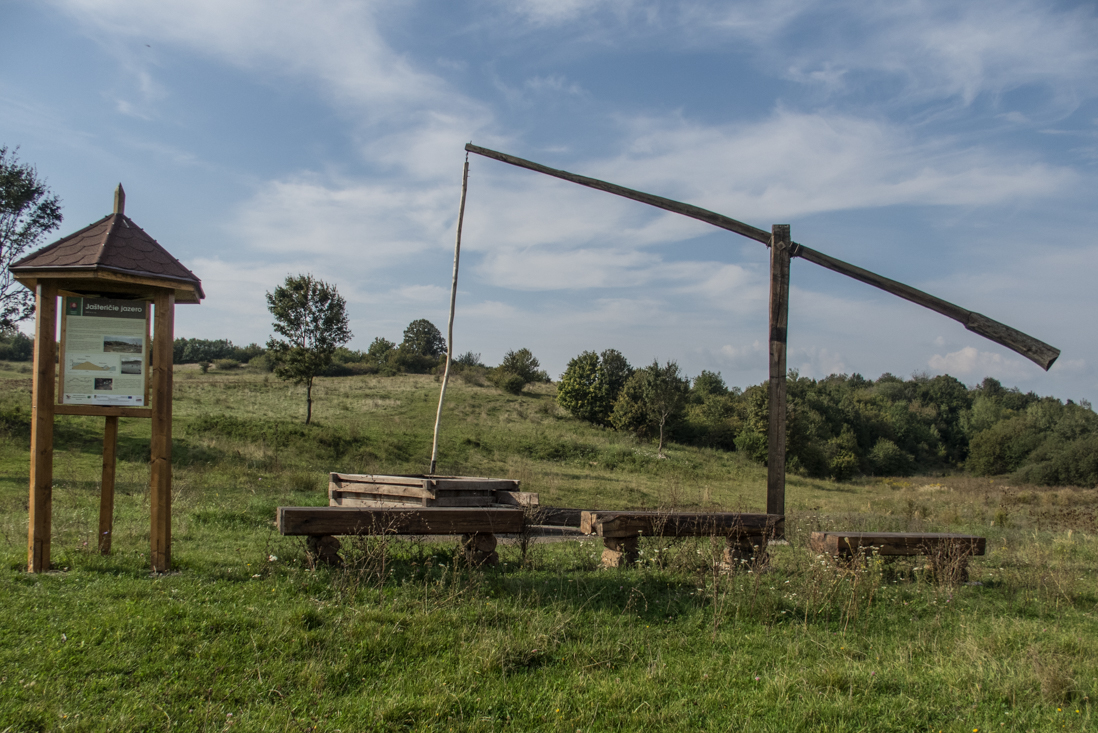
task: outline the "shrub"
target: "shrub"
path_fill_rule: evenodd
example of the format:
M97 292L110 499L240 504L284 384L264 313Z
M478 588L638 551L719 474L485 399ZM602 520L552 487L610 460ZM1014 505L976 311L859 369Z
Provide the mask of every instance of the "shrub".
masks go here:
M886 476L907 476L912 474L915 468L912 456L901 449L893 441L883 438L879 438L868 456L875 475Z
M240 366L240 362L234 359L223 358L214 360L213 364L217 370L222 371L237 370Z

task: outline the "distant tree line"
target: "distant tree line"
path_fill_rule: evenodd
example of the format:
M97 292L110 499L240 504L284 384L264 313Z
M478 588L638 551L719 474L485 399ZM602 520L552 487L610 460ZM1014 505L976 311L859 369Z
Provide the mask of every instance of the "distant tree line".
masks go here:
M1010 475L1022 481L1043 485L1098 486L1098 417L1086 401L1079 404L1010 389L990 377L972 389L950 376L917 375L905 380L886 373L874 382L859 375L833 375L814 381L791 370L787 383L787 466L791 473L843 481L859 476L900 476L962 469L979 476ZM635 369L614 349L600 353L585 352L570 361L558 385L558 403L576 418L657 441L660 455L668 438L684 444L740 451L759 464L767 461L769 416L767 382L742 390L728 387L719 373L705 371L690 381L673 361Z

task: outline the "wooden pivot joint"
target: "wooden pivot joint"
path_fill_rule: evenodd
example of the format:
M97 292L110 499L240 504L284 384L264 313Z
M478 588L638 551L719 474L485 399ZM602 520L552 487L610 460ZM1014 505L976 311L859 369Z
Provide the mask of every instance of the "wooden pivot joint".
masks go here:
M343 560L339 553L341 548L340 540L333 536L308 536L306 541L308 563L310 568L314 568L319 564L324 564L342 568Z
M639 536L630 536L626 537L603 537L605 548L601 557L601 564L603 568L627 567L635 564L639 556Z
M472 565L478 567L483 565L494 566L499 565L499 557L496 551L497 541L496 535L487 531L462 534L462 546L465 559Z

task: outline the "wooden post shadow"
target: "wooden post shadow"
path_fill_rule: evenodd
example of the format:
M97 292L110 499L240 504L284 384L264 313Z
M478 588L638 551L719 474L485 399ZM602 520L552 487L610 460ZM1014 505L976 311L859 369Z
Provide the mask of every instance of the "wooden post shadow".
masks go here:
M120 183L115 192L114 213L19 260L9 268L16 280L36 293L36 320L32 406L28 546L28 572L38 573L50 569L53 471L53 431L55 415L99 416L105 418L98 546L100 553L109 554L112 546L115 478L119 417L148 418L151 422L150 459L150 561L153 572L167 572L171 567L171 525L172 371L175 303L199 303L204 296L200 280L124 214L125 194ZM58 296L62 298L60 346L57 341Z

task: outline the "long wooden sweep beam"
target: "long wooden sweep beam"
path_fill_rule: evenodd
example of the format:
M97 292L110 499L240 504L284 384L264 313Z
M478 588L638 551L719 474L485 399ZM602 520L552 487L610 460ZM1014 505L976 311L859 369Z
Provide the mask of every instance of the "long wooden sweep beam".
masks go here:
M961 307L904 284L879 275L794 242L792 246L791 256L802 258L828 269L863 282L937 312L959 322L967 329L1023 355L1047 371L1060 355L1060 350L1022 332L980 314ZM537 163L474 145L470 143L465 146L466 151L513 165L630 199L708 223L716 227L731 231L769 246L771 241L771 233L723 215L699 207L628 188L604 181L541 165Z

